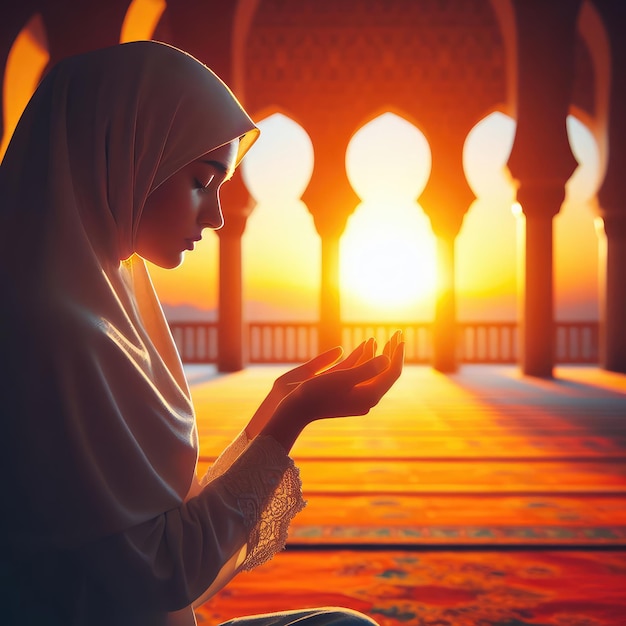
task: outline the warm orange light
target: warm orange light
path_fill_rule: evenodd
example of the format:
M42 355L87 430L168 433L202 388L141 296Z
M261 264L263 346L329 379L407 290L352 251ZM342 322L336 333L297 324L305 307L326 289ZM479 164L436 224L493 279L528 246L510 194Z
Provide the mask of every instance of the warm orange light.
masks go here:
M148 40L152 38L155 29L162 14L166 7L166 0L133 0L128 9L122 27L120 37L120 43L142 40Z
M350 317L365 319L375 312L379 319L392 317L411 316L416 313L416 307L425 306L432 302L436 283L436 267L435 242L427 219L416 204L394 205L387 206L378 203L362 204L350 219L341 243L340 285L345 309L351 312Z
M41 17L37 13L28 23L18 35L9 53L5 72L4 89L4 134L0 148L0 159L4 154L11 137L24 108L35 90L42 72L49 60L49 55L47 50L41 42L45 41L45 34Z

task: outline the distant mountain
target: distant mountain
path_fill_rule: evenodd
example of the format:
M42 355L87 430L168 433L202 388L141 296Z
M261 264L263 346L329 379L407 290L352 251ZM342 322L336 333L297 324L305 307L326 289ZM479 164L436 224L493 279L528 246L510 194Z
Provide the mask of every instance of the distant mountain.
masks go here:
M256 322L265 321L315 321L315 312L306 310L298 310L288 311L283 308L274 306L268 303L249 301L244 304L244 315L247 320ZM189 304L183 304L173 305L163 301L162 306L167 320L171 322L200 321L217 321L218 313L216 309L205 309Z
M195 321L208 321L212 322L217 320L217 311L215 310L204 309L188 304L173 305L166 303L162 303L162 305L166 318L170 322Z

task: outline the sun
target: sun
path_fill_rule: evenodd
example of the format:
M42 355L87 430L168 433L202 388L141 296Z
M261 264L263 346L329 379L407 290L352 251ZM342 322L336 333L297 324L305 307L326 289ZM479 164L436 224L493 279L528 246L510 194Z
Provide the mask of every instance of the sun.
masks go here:
M428 220L417 204L411 203L388 206L372 203L361 205L350 219L340 245L340 284L342 296L342 307L347 317L364 319L374 314L389 319L413 318L417 315L428 316L426 310L432 306L436 285L436 260L435 241Z

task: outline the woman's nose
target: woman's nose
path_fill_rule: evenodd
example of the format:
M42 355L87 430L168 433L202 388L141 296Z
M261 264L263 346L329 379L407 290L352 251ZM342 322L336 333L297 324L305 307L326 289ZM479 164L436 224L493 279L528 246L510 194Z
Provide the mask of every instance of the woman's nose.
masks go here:
M201 208L199 216L199 222L203 228L209 228L213 230L219 230L224 224L224 220L221 208L219 193L206 199Z

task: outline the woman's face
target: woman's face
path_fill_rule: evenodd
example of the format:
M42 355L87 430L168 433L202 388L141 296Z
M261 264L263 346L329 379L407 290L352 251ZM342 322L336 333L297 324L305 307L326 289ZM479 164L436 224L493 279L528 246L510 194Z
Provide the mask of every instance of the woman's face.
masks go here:
M186 250L193 250L195 242L201 239L201 233L204 228L219 229L224 224L220 204L219 193L222 183L230 178L234 170L238 149L238 139L209 152L184 167L169 178L148 196L139 222L135 245L135 252L145 259L163 268L174 268L181 264Z

